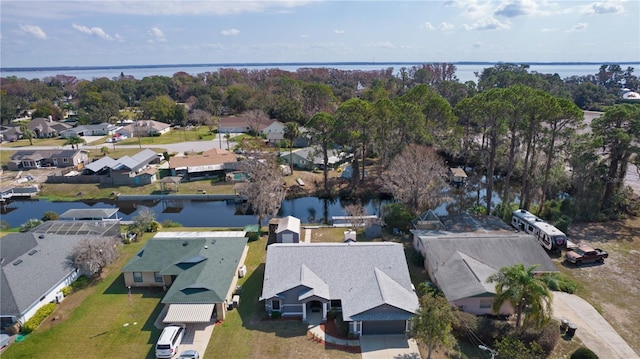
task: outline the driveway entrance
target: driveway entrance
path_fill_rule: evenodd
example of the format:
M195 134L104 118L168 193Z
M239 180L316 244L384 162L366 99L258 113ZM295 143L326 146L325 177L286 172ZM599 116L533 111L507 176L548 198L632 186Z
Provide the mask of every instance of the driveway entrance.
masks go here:
M363 359L394 359L398 358L409 359L421 359L417 344L414 339L409 339L404 335L362 335L360 339L361 354Z

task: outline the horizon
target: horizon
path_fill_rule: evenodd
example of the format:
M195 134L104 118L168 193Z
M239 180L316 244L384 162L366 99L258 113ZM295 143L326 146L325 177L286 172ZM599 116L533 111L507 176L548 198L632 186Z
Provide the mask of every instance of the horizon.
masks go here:
M244 67L292 66L305 66L338 65L342 66L347 65L366 65L370 66L381 65L410 65L438 64L443 63L457 65L494 65L501 64L534 65L538 66L551 65L632 65L636 64L640 66L640 61L584 61L580 62L574 61L559 61L541 62L537 61L529 62L491 61L456 61L452 62L440 61L433 62L411 61L380 61L382 62L352 61L316 62L248 62L226 63L207 63L143 64L115 65L84 65L21 67L0 67L0 72L31 72L35 71L82 70L119 69L152 68L195 67L227 67L231 68Z

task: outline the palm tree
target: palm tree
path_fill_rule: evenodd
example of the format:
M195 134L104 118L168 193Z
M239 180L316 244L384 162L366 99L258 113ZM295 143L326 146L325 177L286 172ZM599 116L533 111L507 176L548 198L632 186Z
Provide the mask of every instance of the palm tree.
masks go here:
M26 124L24 124L24 123L20 125L20 130L22 134L23 137L28 139L30 143L31 147L33 145L33 141L32 139L37 136L36 135L34 131L28 128Z
M72 149L76 149L79 144L86 144L86 141L82 138L78 136L72 136L68 138L64 144L65 145L71 145Z
M537 265L525 268L523 264L516 264L516 265L502 268L496 273L490 276L487 280L488 283L495 283L496 295L493 301L492 309L495 314L499 314L499 310L506 301L510 302L516 313L516 332L524 327L533 326L536 328L540 328L546 324L551 317L551 305L552 295L545 283L542 280L535 276L534 271Z
M284 130L284 137L289 140L289 147L290 151L289 162L291 171L293 174L293 160L292 155L293 141L300 136L300 130L296 122L286 122Z

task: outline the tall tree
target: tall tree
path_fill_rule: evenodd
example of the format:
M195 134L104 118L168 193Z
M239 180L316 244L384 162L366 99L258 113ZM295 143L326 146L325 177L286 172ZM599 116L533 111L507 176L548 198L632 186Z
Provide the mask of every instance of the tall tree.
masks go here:
M284 136L289 142L289 148L290 152L289 157L289 163L292 174L293 172L293 156L292 154L293 144L296 138L300 137L300 130L298 124L295 122L286 122L284 130Z
M424 295L420 300L420 307L412 320L412 331L415 338L423 343L428 348L427 359L431 359L433 351L439 347L450 348L454 345L455 339L452 333L452 329L456 319L447 300L442 296Z
M370 126L371 112L371 104L357 98L352 98L340 105L335 114L339 129L337 139L347 146L353 148L354 153L352 165L353 170L352 175L352 185L354 188L358 186L360 180L364 180L365 172L365 162L367 150L372 134ZM362 163L362 170L358 169L360 159Z
M304 85L302 91L303 96L302 99L303 103L302 106L306 119L310 119L315 115L320 112L332 113L335 111L336 103L336 99L332 91L330 86L322 84L313 83Z
M412 144L406 147L401 153L396 156L387 170L381 177L382 187L387 191L393 194L394 198L405 204L416 214L428 209L434 209L440 203L446 183L443 178L446 174L446 168L442 160L433 148Z
M311 130L309 133L311 142L312 143L320 146L323 156L323 181L324 195L329 196L328 177L328 163L329 159L328 153L330 145L334 142L334 135L336 128L336 119L331 115L324 112L320 112L313 116L307 124Z
M609 108L605 111L604 115L592 121L591 126L593 131L593 135L601 141L608 163L608 170L601 209L611 208L613 195L622 187L629 160L633 154L637 154L640 150L636 144L640 138L640 106L629 104L620 104Z
M540 329L550 320L552 309L551 305L552 295L547 286L542 280L535 275L535 265L525 269L524 264L516 264L516 265L502 268L496 273L492 275L487 279L487 283L495 283L496 294L492 304L492 309L495 314L500 314L501 307L508 301L516 313L516 331L530 327Z
M240 162L240 168L248 174L249 178L247 182L242 183L239 187L239 194L247 200L257 218L259 226L262 226L262 221L265 217L276 215L285 196L284 180L282 170L273 155L265 155L263 159L256 156L252 159Z

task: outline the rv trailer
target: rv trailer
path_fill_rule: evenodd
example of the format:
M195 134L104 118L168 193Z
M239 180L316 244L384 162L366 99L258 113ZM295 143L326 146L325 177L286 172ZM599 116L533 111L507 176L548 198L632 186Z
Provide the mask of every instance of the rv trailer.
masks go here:
M511 225L520 231L524 231L528 234L533 234L534 230L533 224L545 221L524 209L518 209L512 213Z
M541 245L547 250L552 251L560 251L562 247L566 246L567 240L566 235L551 224L544 222L537 222L533 224L534 228L533 234Z

